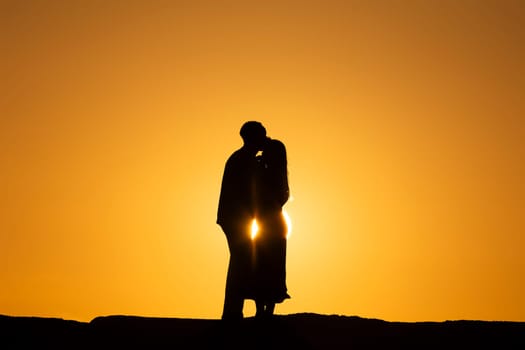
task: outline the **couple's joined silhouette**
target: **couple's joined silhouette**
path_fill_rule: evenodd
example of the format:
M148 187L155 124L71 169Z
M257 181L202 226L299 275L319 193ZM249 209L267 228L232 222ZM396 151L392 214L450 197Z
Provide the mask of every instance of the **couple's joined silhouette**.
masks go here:
M290 297L287 292L286 279L286 240L287 228L282 208L289 198L289 192L286 148L282 142L267 136L265 127L258 121L246 121L239 131L244 144L228 158L224 169L218 207L217 223L222 229L226 237L230 254L226 283L222 320L238 320L243 318L243 306L246 299L255 300L257 318L273 315L275 305ZM250 230L254 218L258 226L257 236L252 237Z

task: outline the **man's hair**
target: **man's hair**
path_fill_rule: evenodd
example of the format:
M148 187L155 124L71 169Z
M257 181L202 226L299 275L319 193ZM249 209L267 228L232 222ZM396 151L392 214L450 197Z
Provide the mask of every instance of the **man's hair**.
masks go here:
M254 140L258 140L262 139L266 137L266 130L264 126L260 122L256 121L246 121L242 126L240 130L240 134L244 142L249 142Z

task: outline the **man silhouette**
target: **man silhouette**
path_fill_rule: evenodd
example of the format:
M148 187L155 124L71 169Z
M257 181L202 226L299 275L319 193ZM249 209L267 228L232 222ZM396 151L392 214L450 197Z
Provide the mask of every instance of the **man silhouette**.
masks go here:
M243 318L243 312L244 300L248 294L251 275L251 250L250 225L255 213L255 173L257 169L256 154L261 150L266 137L266 130L260 122L254 121L248 121L242 125L240 132L243 142L243 146L232 154L227 160L223 175L218 208L217 223L222 229L226 237L230 254L226 283L224 303L222 316L222 320L238 320Z

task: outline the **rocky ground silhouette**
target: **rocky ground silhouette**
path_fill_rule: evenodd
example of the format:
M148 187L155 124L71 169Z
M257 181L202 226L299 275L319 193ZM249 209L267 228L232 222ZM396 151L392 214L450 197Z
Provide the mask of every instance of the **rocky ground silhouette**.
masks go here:
M238 322L226 323L220 320L140 317L136 316L114 316L98 317L89 322L81 322L52 318L0 316L0 348L5 349L207 349L329 349L408 349L525 349L525 322L479 321L465 320L438 322L391 322L375 319L367 319L354 316L324 315L308 313L277 315L272 320L260 320L250 317Z

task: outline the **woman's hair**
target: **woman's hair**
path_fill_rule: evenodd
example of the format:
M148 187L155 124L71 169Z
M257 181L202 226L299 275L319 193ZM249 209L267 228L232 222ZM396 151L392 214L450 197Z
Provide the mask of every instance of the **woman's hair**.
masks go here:
M275 168L281 170L286 169L287 165L287 160L286 149L283 143L279 140L273 139L268 138L264 148L264 152L266 161L268 165Z
M272 193L275 195L277 200L281 206L288 200L289 194L288 179L287 160L286 149L283 143L278 140L267 138L267 140L263 152L263 157L268 168L267 179L269 185Z

